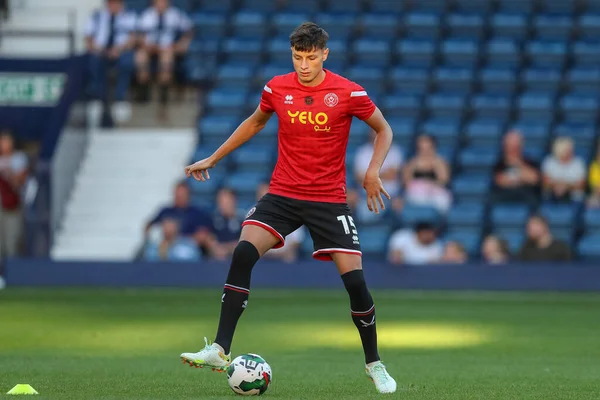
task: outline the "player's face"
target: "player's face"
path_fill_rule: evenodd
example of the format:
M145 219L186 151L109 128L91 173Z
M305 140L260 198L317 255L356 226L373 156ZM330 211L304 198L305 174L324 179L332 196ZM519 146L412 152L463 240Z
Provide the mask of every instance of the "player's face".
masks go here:
M316 49L306 52L298 51L292 48L292 57L295 71L297 72L300 83L309 86L314 82L317 77L319 77L323 69L323 63L327 58L329 50L327 49Z

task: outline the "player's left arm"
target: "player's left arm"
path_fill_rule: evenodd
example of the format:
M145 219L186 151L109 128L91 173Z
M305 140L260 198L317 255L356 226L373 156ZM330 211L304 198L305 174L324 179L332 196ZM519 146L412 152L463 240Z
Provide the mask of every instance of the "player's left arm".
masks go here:
M383 211L385 207L381 194L384 194L389 200L391 198L384 188L380 176L380 171L390 148L392 143L393 135L392 130L379 108L375 108L373 114L364 121L376 132L373 154L365 175L363 186L367 193L367 201L368 209L378 214L379 210L378 204Z

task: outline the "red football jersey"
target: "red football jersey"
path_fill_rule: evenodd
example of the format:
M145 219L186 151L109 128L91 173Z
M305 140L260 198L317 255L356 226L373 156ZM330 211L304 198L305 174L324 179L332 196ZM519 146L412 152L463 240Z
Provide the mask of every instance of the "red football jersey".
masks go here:
M274 77L264 87L259 108L266 113L276 112L279 121L278 142L278 160L272 175L269 192L274 194L302 200L336 203L346 203L346 177L345 158L351 123L354 116L362 120L368 119L377 108L361 86L341 76L327 70L323 83L313 87L307 87L300 83L296 72Z

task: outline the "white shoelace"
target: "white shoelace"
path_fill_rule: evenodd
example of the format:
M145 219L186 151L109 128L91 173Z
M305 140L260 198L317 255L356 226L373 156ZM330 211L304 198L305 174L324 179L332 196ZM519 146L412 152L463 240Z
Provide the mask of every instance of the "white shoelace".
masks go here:
M381 363L377 364L371 368L371 372L374 378L376 378L381 382L385 382L389 379L388 378L387 372L385 366Z

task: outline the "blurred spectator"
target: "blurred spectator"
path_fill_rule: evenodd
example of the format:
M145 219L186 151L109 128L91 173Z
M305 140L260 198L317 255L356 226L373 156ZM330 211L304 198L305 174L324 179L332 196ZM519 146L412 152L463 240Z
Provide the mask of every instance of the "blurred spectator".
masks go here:
M237 244L241 231L241 226L246 214L244 211L237 208L237 201L235 193L229 188L221 188L218 192L216 198L216 210L212 219L212 234L208 244L208 250L212 257L220 260L225 259L231 255Z
M443 248L442 243L438 240L436 227L429 223L422 222L417 224L414 230L403 229L393 233L389 241L388 250L388 261L394 264L422 264L435 263L439 262L443 254Z
M171 6L169 0L154 0L153 5L143 12L139 20L140 42L136 57L137 78L141 91L141 100L145 101L149 96L149 84L152 65L156 65L158 72L158 81L161 107L158 117L163 120L167 118L168 91L174 75L176 64L181 63L183 57L188 50L193 35L191 19L180 9Z
M484 262L490 264L503 264L507 263L510 259L510 252L508 244L505 240L497 236L493 235L488 235L484 240L482 246L481 252L482 256Z
M400 172L403 162L403 156L400 148L397 144L392 144L386 158L380 171L380 177L384 187L390 196L394 197L400 194L401 187L400 180ZM369 140L358 148L354 161L354 174L358 189L362 187L364 179L373 154L374 142L376 135L376 131L371 131Z
M405 167L403 172L405 187L405 202L413 204L434 207L442 212L446 212L451 205L452 200L450 192L446 187L450 179L450 168L448 164L437 152L437 144L434 137L427 135L421 135L417 140L417 151L415 157L412 158Z
M538 215L534 215L529 218L527 225L527 239L519 253L519 258L521 261L544 262L558 262L571 260L571 251L568 244L563 241L554 238L551 233L548 223L544 217Z
M552 155L547 156L542 165L544 191L544 195L547 199L558 202L582 201L584 197L585 181L586 174L584 161L579 157L574 157L574 144L571 138L565 137L561 137L556 139L553 145Z
M184 236L193 236L199 245L205 245L209 232L212 227L211 215L197 207L190 204L190 194L189 189L185 182L180 182L175 186L173 204L163 207L158 213L145 227L146 238L155 224L159 224L165 219L171 219L177 221L179 233Z
M600 146L599 144L596 154L595 158L590 165L589 170L589 179L588 183L590 188L590 196L588 202L588 207L600 207Z
M505 135L503 143L503 153L500 159L494 168L494 186L492 200L496 203L524 203L533 208L538 204L539 198L539 189L540 177L539 168L537 164L523 155L523 139L521 133L517 131L511 131Z
M0 193L2 208L0 215L0 259L7 257L14 257L18 252L19 242L23 233L22 191L28 175L28 157L22 152L14 150L14 140L9 131L3 131L0 135Z
M468 257L466 251L463 245L455 241L450 241L445 244L442 256L440 262L450 264L462 264L468 261Z
M133 48L135 44L136 16L134 12L125 9L123 0L105 0L106 6L102 9L94 12L87 23L85 30L86 47L89 54L90 81L90 95L97 101L107 101L107 91L110 69L116 68L117 74L114 98L115 102L113 111L116 121L123 122L131 117L131 106L126 101L127 94L134 67ZM95 107L101 107L97 103Z
M144 250L144 259L150 261L199 261L201 257L197 244L191 238L180 236L178 223L175 219L164 218L161 223L162 229L162 233L160 239L156 241L149 241Z

